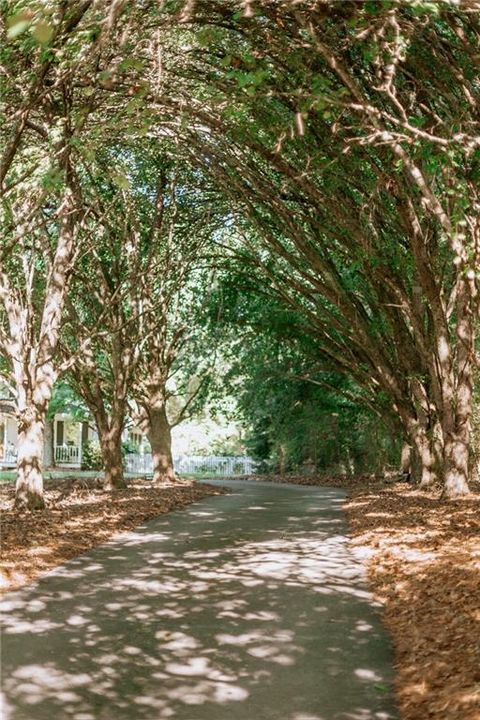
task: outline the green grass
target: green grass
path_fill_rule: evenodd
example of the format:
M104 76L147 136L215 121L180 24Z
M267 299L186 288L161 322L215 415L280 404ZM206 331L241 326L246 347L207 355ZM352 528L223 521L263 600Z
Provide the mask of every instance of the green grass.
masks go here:
M94 477L99 473L95 471L81 471L73 469L68 470L64 470L44 471L44 479L48 480L53 479L61 479L75 475L81 477ZM0 473L0 483L14 481L16 477L16 470L2 471Z
M45 471L44 476L44 480L61 479L74 476L82 478L101 476L101 471L83 471L72 469L64 469L62 470ZM192 473L181 475L187 479L200 480L221 479L222 475L217 475L210 473L202 473ZM16 470L2 470L0 473L0 483L11 482L15 480L16 476ZM127 473L125 477L138 477L139 473Z
M181 476L182 478L198 480L203 480L220 479L226 477L220 474L210 473L203 473L199 472L197 473L183 473Z

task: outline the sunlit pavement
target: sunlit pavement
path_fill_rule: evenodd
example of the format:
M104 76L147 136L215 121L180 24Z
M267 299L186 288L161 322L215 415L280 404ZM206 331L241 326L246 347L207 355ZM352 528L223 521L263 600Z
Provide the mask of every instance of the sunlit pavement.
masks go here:
M224 481L233 494L208 498L180 512L162 516L49 573L39 583L5 597L2 661L5 707L2 719L147 720L383 720L397 717L391 697L391 651L364 583L361 565L350 550L341 509L343 493L334 489Z

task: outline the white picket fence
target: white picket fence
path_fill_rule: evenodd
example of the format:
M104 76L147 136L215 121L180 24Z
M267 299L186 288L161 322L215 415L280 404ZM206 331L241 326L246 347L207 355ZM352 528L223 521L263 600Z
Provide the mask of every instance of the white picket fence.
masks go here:
M255 472L255 463L252 458L245 456L184 456L174 460L175 469L180 473L209 473L226 476L252 474Z
M125 465L125 470L130 473L151 474L153 471L152 455L148 453L142 454L134 454L130 453L126 455L124 463Z
M174 459L174 466L177 473L182 474L189 474L196 473L209 474L213 476L230 476L255 474L255 463L252 458L244 456L181 456ZM127 454L125 461L126 471L130 473L149 474L153 472L152 454Z
M80 465L81 454L79 446L55 446L55 464L73 465L75 466Z

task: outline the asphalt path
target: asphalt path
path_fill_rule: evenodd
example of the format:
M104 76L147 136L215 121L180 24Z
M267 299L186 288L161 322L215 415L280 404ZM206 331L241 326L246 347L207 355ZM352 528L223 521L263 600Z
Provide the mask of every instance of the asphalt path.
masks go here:
M361 558L352 551L341 509L343 492L335 489L225 480L220 483L230 489L229 495L209 497L181 511L161 516L46 574L40 581L5 597L3 604L2 688L4 696L3 720L389 720L397 718L391 695L392 659L389 643L365 583Z

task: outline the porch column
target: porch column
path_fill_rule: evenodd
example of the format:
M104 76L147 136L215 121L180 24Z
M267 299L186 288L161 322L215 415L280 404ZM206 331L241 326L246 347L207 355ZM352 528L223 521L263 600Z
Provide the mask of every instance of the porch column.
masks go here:
M57 424L58 420L57 420L56 416L54 416L53 423L53 466L56 466L57 462L57 444L58 446L57 437Z
M0 460L4 460L6 458L7 444L7 419L6 415L2 414L1 418L3 429L3 439L0 443L1 451Z

